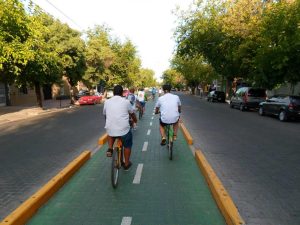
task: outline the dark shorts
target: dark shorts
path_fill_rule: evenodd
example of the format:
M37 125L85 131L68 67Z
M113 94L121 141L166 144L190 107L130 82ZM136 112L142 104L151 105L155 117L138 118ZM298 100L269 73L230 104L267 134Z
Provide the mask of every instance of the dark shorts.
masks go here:
M144 106L145 108L145 104L147 104L143 101L139 101L139 102L143 108Z
M161 118L158 120L160 121L160 125L164 127L168 125L171 125L176 124L179 120L179 118L177 122L169 124L162 122Z
M114 137L117 138L121 138L122 143L125 148L129 148L131 149L133 144L132 135L132 133L130 129L129 132L126 134L120 137Z

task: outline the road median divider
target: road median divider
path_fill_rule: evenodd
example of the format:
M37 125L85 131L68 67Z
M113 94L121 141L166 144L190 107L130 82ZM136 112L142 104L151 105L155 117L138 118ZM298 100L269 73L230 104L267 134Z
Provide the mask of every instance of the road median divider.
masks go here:
M193 143L193 139L189 132L188 131L183 123L180 123L180 127L186 140L189 145L192 145Z
M212 168L206 159L204 155L200 149L195 149L195 159L201 171L204 176L212 194L224 218L225 218L226 224L231 225L244 225L245 223L241 217L236 206L228 193ZM193 143L193 139L192 137L183 123L180 123L180 127L187 142L191 147Z
M14 211L3 220L0 225L19 225L24 224L37 212L39 208L47 202L66 182L77 172L86 161L90 159L91 155L91 151L84 151L75 159L70 163L60 172L55 176L38 191L23 203Z
M196 149L195 153L195 157L196 161L202 172L208 184L216 202L224 217L228 225L241 225L245 224L245 223L241 217L235 205L230 196L219 179L201 151L200 149Z
M103 135L99 138L98 143L99 145L103 145L107 142L108 134L107 133Z

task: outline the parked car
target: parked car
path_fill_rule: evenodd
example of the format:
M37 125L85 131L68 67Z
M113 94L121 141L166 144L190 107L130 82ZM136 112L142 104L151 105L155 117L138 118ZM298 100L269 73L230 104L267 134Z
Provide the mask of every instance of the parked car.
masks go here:
M80 97L78 101L80 105L92 105L99 104L101 102L102 98L102 96L98 95L88 95Z
M258 111L261 116L266 115L273 115L278 116L279 120L282 121L286 121L291 118L300 118L300 96L290 96L292 95L287 96L283 95L278 95L280 96L274 96L267 100L267 101L260 103L259 107L259 111Z
M213 91L212 91L208 93L207 97L207 101L208 101L215 102L213 101L221 102L225 102L225 92L221 91L215 91L217 90Z
M258 109L260 103L266 100L266 90L261 88L246 87L242 87L241 89L240 87L232 97L230 101L230 108L237 107L242 111L244 111L246 109Z
M76 96L75 97L76 100L80 99L83 95L84 96L90 95L89 91L87 90L80 90Z

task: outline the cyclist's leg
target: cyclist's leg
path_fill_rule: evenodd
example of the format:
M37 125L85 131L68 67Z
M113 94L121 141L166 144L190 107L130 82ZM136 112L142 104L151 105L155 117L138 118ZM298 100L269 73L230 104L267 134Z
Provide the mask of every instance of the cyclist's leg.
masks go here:
M125 163L124 161L125 165L124 168L128 170L131 165L130 159L132 144L133 144L132 137L132 133L130 129L129 132L123 136L122 137L122 141L124 148L124 155Z
M114 141L115 143L115 137L112 137L108 135L108 149L106 153L107 157L111 157L112 156Z
M162 119L159 119L160 123L159 130L160 130L161 138L161 145L165 145L166 143L166 137L165 128L163 128L167 125L160 120Z
M173 129L174 133L173 136L173 140L176 140L177 138L177 134L179 126L179 119L177 122L173 124Z

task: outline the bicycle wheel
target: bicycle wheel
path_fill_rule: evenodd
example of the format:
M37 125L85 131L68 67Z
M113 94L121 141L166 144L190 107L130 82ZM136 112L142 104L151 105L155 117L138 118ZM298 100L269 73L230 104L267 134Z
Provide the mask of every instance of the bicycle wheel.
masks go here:
M113 151L112 157L111 172L111 180L113 188L116 188L118 184L118 179L120 164L119 159L119 155L118 157L119 152L120 152L118 147L115 147Z
M168 149L169 159L172 160L173 154L173 130L172 125L169 125L168 128L168 133L167 131L168 137Z
M141 119L143 115L143 109L139 109L139 119Z

